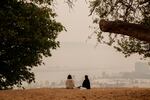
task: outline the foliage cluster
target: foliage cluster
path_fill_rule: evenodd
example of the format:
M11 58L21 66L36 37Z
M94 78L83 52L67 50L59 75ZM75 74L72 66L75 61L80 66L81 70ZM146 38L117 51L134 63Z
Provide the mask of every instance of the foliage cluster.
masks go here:
M90 0L91 14L97 15L93 21L94 23L98 24L99 20L102 19L110 20L114 21L118 21L120 20L126 22L139 24L143 24L149 27L150 25L150 1L148 0L92 0L91 2ZM143 56L145 58L150 57L150 43L149 43L145 41L141 41L135 38L122 35L118 35L116 34L110 33L106 36L107 35L103 32L99 30L96 30L95 33L97 34L97 38L100 43L105 43L113 47L120 52L122 52L125 56L126 57L131 56L129 55L134 54L136 53ZM108 39L105 38L107 37Z
M63 31L65 29L62 24L58 22L55 20L56 14L53 10L51 5L53 1L54 0L1 0L0 3L0 56L0 89L10 89L16 86L20 87L24 81L28 83L30 83L34 81L34 74L31 69L35 66L42 64L42 57L44 56L46 57L51 56L51 50L55 49L60 46L59 45L59 41L56 40L57 37L59 32Z

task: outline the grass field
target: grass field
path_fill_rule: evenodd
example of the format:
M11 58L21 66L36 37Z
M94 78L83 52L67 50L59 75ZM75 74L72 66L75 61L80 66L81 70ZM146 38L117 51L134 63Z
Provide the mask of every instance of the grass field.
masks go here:
M148 88L94 88L90 90L70 89L64 89L58 88L60 89L54 88L56 89L45 88L42 88L38 89L34 89L16 90L1 90L0 93L0 100L150 100L150 89Z

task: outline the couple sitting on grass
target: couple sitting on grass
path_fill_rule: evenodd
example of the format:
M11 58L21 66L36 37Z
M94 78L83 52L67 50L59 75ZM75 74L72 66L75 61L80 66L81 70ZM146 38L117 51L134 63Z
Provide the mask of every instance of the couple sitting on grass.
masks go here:
M74 80L73 80L71 75L68 75L66 82L66 87L67 89L71 89L75 88ZM85 75L85 79L82 84L83 85L76 88L87 89L91 89L90 82L88 76L89 75Z

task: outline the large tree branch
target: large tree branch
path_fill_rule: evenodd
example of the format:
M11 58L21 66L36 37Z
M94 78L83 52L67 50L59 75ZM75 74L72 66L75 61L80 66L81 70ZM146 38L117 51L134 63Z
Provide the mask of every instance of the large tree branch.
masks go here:
M144 26L146 25L137 24L129 23L121 21L107 21L103 19L101 21L100 19L99 25L100 29L104 32L109 32L117 34L121 34L130 36L138 39L144 41L150 42L150 27Z

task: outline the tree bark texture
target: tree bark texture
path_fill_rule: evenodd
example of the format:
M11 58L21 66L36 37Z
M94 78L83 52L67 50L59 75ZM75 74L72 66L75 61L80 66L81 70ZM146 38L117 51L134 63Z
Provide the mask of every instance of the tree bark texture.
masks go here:
M107 21L103 19L101 21L100 19L99 25L100 29L104 32L109 32L117 34L121 34L133 37L138 39L142 41L150 42L150 27L145 26L145 25L130 23L125 22L121 21Z

